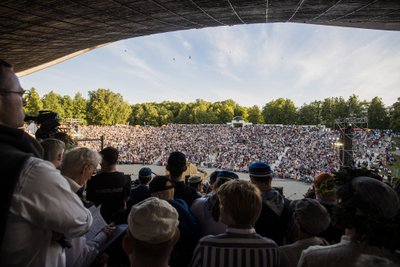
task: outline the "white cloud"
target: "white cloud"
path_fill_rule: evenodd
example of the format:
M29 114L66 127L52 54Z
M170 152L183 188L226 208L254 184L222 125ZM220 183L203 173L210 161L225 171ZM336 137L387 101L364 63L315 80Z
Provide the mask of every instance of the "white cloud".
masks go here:
M334 96L342 96L346 98L353 93L358 94L360 98L370 100L375 96L380 96L387 105L396 101L399 96L400 78L399 71L400 67L399 32L377 31L285 23L266 24L211 28L153 35L121 41L80 56L71 60L21 79L25 87L35 86L39 91L41 87L67 92L78 88L84 91L102 87L118 90L129 102L170 100L185 101L200 98L217 101L230 98L245 106L260 105L279 97L291 98L299 107L302 103Z

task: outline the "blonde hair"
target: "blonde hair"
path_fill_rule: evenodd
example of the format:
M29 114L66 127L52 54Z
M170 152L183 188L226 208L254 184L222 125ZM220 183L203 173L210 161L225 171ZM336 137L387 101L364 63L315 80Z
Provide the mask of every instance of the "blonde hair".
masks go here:
M253 227L259 216L261 212L262 206L262 199L260 190L254 185L247 181L241 180L232 180L225 183L218 189L217 194L220 202L223 206L225 211L235 222L237 227Z

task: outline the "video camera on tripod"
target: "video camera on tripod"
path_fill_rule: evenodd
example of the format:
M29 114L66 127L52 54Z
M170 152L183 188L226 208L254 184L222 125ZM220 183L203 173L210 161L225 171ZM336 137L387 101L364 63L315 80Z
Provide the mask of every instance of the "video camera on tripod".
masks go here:
M52 137L57 133L59 132L58 126L60 126L60 122L59 124L60 119L58 113L47 110L42 110L41 112L40 110L38 116L31 116L27 115L24 120L27 122L28 121L33 121L37 124L41 126L40 127L36 132L35 134L36 138L40 139L44 139Z

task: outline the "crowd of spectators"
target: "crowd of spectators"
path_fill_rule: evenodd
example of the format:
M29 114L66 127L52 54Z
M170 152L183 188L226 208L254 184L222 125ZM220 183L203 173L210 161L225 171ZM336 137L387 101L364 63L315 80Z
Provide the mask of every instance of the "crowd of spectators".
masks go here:
M104 136L104 147L109 146L116 147L120 153L120 163L127 164L153 164L165 166L167 157L173 151L182 151L187 157L188 161L200 167L216 168L247 173L247 167L251 162L260 161L269 162L274 168L276 177L295 179L303 179L307 177L312 177L322 172L331 172L339 169L340 165L339 154L340 132L321 128L317 126L281 125L258 125L233 128L226 125L183 125L172 124L161 127L145 126L79 126L79 138L94 139L98 141L80 141L79 145L101 150L100 138ZM353 135L354 160L358 167L378 167L387 173L386 164L393 160L387 149L391 144L388 132L375 130L367 131L357 128Z

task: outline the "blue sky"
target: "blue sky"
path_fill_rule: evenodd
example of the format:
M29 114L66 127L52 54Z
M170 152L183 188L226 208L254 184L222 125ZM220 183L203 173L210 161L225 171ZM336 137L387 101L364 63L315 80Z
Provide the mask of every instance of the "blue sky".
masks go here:
M280 97L292 99L299 108L304 103L331 97L357 95L362 99L370 100L376 96L381 97L386 105L392 105L400 95L400 31L384 31L286 23L271 23L192 30L159 34L120 41L89 52L54 66L20 78L23 88L35 87L41 96L52 90L60 94L74 96L76 92L81 92L85 98L88 91L104 88L120 93L130 104L146 102L160 102L165 100L191 102L199 98L212 102L232 99L241 105L248 106L257 105L261 107L266 103Z

